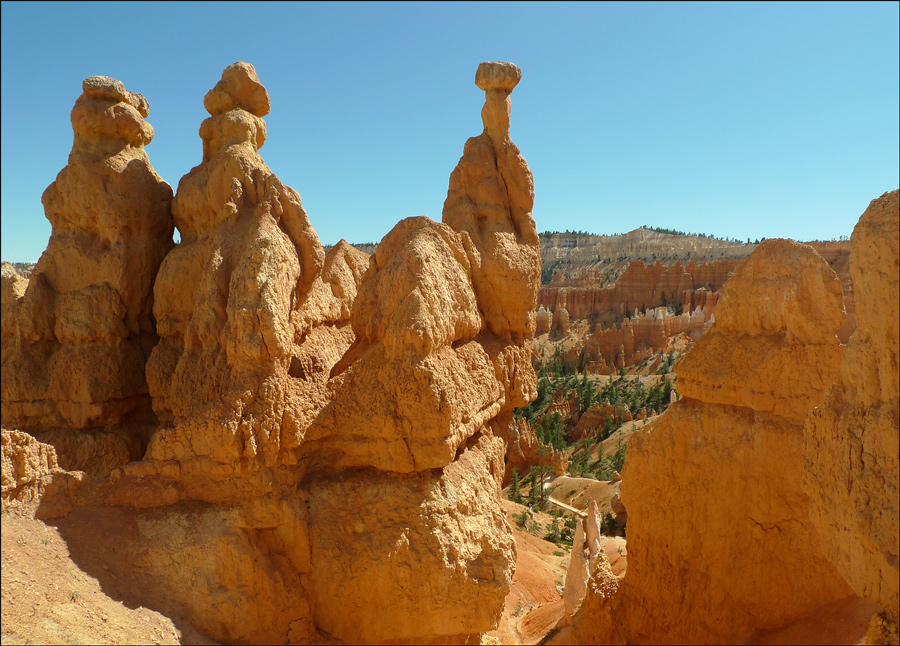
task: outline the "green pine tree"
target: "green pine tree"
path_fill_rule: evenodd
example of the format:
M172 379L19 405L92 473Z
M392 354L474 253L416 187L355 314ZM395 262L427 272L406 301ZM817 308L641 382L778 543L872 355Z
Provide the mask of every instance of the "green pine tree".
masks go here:
M512 471L512 480L508 494L508 499L513 502L522 504L522 496L520 490L519 474L517 469L513 468Z

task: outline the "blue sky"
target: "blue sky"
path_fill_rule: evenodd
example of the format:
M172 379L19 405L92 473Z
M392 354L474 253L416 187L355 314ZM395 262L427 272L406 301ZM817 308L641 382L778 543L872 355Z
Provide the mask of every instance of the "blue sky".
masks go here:
M645 224L737 238L786 237L804 240L847 236L870 200L899 186L900 3L831 3L495 3L44 3L2 2L2 167L2 259L36 261L51 233L40 202L41 194L64 166L73 141L69 115L86 76L109 75L147 97L156 138L146 149L157 172L173 186L201 159L200 123L207 115L201 101L226 66L241 59L253 63L273 102L262 158L283 181L298 190L322 243L378 241L403 217L423 214L439 220L450 174L461 155L466 138L480 133L483 93L473 84L477 64L486 60L509 60L523 68L523 79L513 94L512 133L535 175L537 229L621 233Z

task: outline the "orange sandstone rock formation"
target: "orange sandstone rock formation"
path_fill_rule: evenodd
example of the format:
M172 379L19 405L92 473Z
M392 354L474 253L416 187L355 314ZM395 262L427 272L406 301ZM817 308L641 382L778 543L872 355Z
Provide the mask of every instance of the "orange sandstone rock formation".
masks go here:
M537 394L527 339L532 335L540 269L530 171L508 135L509 93L522 73L508 63L480 66L476 81L487 90L483 136L470 140L450 182L444 223L413 217L398 223L369 259L342 242L325 256L295 191L283 185L265 165L257 151L264 141L268 96L251 65L238 63L229 67L204 102L212 117L202 123L203 162L181 180L171 209L183 240L165 258L155 284L153 311L161 339L147 364L147 381L163 427L152 437L145 457L82 489L73 499L82 522L92 518L133 529L119 547L121 574L147 581L147 596L165 589L165 598L156 598L216 640L241 643L296 642L337 639L349 642L470 641L498 624L516 556L511 529L498 503L513 408L523 406ZM170 554L185 555L175 569Z
M857 594L880 604L895 627L898 621L898 556L900 552L898 498L900 427L898 374L900 290L900 202L897 189L873 200L855 227L852 237L851 272L856 292L857 327L847 346L836 383L828 390L824 402L807 417L804 433L804 488L810 497L810 516L825 552Z
M56 451L53 446L39 442L27 433L3 428L0 432L0 511L33 512L45 495L52 493L60 493L64 495L70 491L77 489L83 478L84 473L68 473L59 467Z
M19 283L3 290L2 423L30 429L65 427L113 426L149 408L150 401L143 367L157 339L151 314L153 282L161 261L172 246L171 188L153 170L144 148L153 138L153 128L145 121L150 107L142 95L127 91L120 81L97 75L84 80L82 93L70 114L75 139L67 165L43 194L42 202L53 229L49 244L36 266L24 294Z
M512 409L528 403L537 392L525 339L534 332L534 311L540 270L535 227L530 214L533 195L530 171L508 135L509 93L522 74L515 65L502 63L481 65L475 80L488 93L483 116L485 133L467 142L463 158L451 176L442 225L423 217L403 220L379 243L361 283L351 316L356 341L333 370L328 386L334 395L313 423L300 450L300 464L310 472L303 484L310 498L311 585L316 625L344 641L456 640L495 628L512 577L515 549L510 527L497 503L504 472L505 438L512 422ZM364 512L346 507L347 499L361 500ZM420 582L432 581L423 592Z
M754 631L784 626L852 592L818 546L816 534L809 521L810 500L802 490L803 423L808 411L820 403L829 384L836 378L842 350L835 333L844 321L840 282L825 261L809 247L786 240L769 240L760 244L725 286L713 326L678 364L678 388L683 397L653 423L630 438L621 496L628 511L628 572L619 583L599 557L583 603L572 624L576 643L722 643L745 638Z
M588 581L591 573L595 568L599 555L602 551L601 542L602 538L600 513L596 501L591 500L588 505L586 517L578 521L570 557L570 562L565 582L563 597L565 603L566 617L571 618L579 608L584 598Z
M466 142L463 156L451 175L448 195L444 204L442 222L455 230L469 232L475 248L472 254L473 283L489 329L494 335L511 335L519 342L534 331L541 263L539 241L531 215L534 199L533 177L518 148L510 139L510 94L521 78L521 70L512 63L481 63L476 73L476 84L487 93L482 115L484 132Z
M161 340L148 362L147 376L155 410L162 420L174 422L174 427L157 435L148 452L156 461L197 459L218 462L229 473L239 461L271 467L288 458L279 451L299 444L309 420L304 406L349 342L349 335L335 331L329 339L340 347L314 358L302 352L305 341L326 346L312 331L315 326L345 324L361 263L357 258L355 275L340 247L332 249L331 261L348 267L323 271L326 257L296 191L286 186L267 168L258 151L267 138L263 118L269 111L269 97L250 64L238 62L225 70L220 81L206 96L203 103L212 116L202 122L203 161L181 180L171 209L183 240L165 259L155 286L154 312Z
M508 485L512 480L512 470L516 469L522 479L528 474L532 466L549 465L553 474L564 475L568 467L568 454L564 451L555 449L539 440L528 421L524 419L516 419L505 426L506 434L503 433L504 427L500 427L500 434L507 443L506 456L506 467L502 486Z

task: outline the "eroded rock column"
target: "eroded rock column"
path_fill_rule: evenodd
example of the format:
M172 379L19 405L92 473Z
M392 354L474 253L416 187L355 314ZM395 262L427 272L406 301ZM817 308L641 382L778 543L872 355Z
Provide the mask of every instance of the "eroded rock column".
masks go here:
M251 64L240 62L226 68L219 83L208 92L203 102L211 117L202 122L203 162L181 178L172 211L183 241L167 256L156 282L154 311L161 339L150 360L147 372L155 412L173 426L156 436L148 453L155 461L198 462L201 471L211 472L204 459L218 464L219 475L292 461L290 450L298 445L317 408L324 404L323 386L332 365L350 344L349 311L364 264L347 245L335 247L327 260L296 191L280 182L258 153L266 138L264 117L269 111L269 96Z
M524 405L537 394L526 339L532 335L540 269L537 235L531 213L533 189L530 171L509 136L509 95L522 73L510 63L488 63L480 65L475 81L488 91L484 134L466 142L465 153L451 176L442 225L423 217L403 220L383 239L372 256L352 311L355 343L332 371L332 399L311 427L300 453L308 471L302 489L309 497L312 592L316 625L342 640L373 642L403 640L454 643L496 627L515 564L515 544L498 502L513 408Z
M881 604L894 628L895 642L900 592L898 521L900 433L898 357L900 349L898 326L900 284L900 201L897 189L872 201L854 229L851 239L851 273L855 292L857 327L847 346L836 383L828 391L824 403L809 414L804 431L804 488L811 500L810 515L825 552L858 595Z
M844 321L840 281L824 260L811 247L786 240L768 240L759 245L724 287L714 323L677 365L679 399L654 423L630 438L621 494L628 511L628 570L621 581L611 577L601 555L588 584L586 597L572 624L575 643L724 643L746 638L755 631L779 628L852 593L820 548L809 518L810 501L803 489L803 424L808 412L822 401L826 388L837 376L842 350L835 333Z
M121 82L104 76L88 77L70 115L75 137L68 163L42 196L46 216L53 228L49 244L37 264L25 292L4 293L3 313L2 424L32 430L64 427L72 429L115 425L148 412L150 400L144 373L145 362L157 340L152 315L152 285L163 258L172 246L171 188L154 170L143 147L153 139L153 129L146 120L150 107L144 96L127 91Z

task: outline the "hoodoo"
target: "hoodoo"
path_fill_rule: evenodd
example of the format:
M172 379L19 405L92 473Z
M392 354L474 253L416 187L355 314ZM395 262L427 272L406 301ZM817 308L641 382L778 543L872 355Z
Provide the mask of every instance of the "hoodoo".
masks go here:
M846 348L836 383L828 390L824 403L809 414L804 431L804 488L810 498L810 515L825 552L857 594L883 606L896 643L900 580L898 569L900 515L898 511L900 464L900 430L898 357L900 353L900 332L898 328L900 285L900 192L893 190L872 201L854 229L851 239L851 273L855 291L857 327Z
M30 429L110 427L149 412L150 399L143 367L157 339L151 314L152 286L162 259L172 246L171 188L154 170L143 147L153 139L153 129L146 119L150 106L144 96L126 90L121 82L105 76L93 76L83 81L83 90L70 115L75 138L67 164L43 194L42 203L53 230L47 247L36 266L25 291L14 296L3 291L2 421L5 426Z
M836 378L842 350L835 334L844 321L840 280L811 247L785 240L766 240L737 269L724 288L712 328L698 340L677 366L678 388L683 397L650 426L630 438L622 485L623 501L628 510L628 569L619 582L600 553L582 605L573 622L573 636L578 643L719 643L745 639L756 631L781 627L852 593L819 546L809 518L810 503L802 488L803 423L809 411L823 401L825 390Z
M251 64L234 63L203 101L211 116L201 124L203 160L180 181L171 211L182 239L163 260L154 288L153 312L160 339L146 367L149 389L160 423L142 460L126 464L101 480L71 478L52 461L52 451L4 430L4 456L10 464L35 455L35 465L4 478L4 497L32 500L53 489L60 505L41 499L41 516L54 516L76 552L85 533L70 528L89 526L97 548L114 554L98 577L128 577L140 590L133 601L183 619L213 639L234 643L292 643L338 639L349 642L471 642L497 625L513 573L516 547L499 499L513 408L525 405L537 392L526 339L533 333L540 267L530 171L508 135L509 94L522 73L508 62L480 66L476 81L487 90L483 135L470 140L451 178L443 224L421 217L400 221L369 258L342 241L325 256L296 192L279 181L260 157L270 99ZM13 276L4 275L4 311L22 289Z

